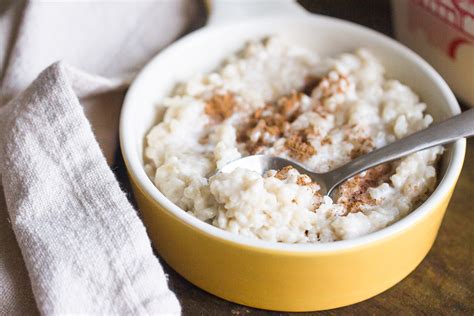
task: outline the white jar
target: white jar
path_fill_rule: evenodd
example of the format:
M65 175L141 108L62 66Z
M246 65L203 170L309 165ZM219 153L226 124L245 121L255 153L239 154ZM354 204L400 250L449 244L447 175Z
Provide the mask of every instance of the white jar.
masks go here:
M474 107L474 0L392 0L394 30L396 38L415 51L431 64L444 78L458 97L472 107Z

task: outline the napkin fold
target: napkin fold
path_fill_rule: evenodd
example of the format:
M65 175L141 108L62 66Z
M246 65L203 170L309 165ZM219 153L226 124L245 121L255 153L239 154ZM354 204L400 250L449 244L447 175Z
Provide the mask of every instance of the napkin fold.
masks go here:
M84 96L106 89L118 89L122 83L115 82L77 72L61 63L56 63L45 70L28 89L2 108L0 114L0 172L11 223L23 255L39 310L44 314L76 313L135 314L180 313L178 300L168 288L164 272L153 252L143 224L121 190L99 147L76 94Z
M0 5L0 314L51 314L74 313L114 314L178 314L181 308L174 294L168 289L166 277L158 260L153 254L144 226L121 190L106 162L112 163L117 143L118 116L125 89L140 68L162 48L183 32L193 22L197 2L184 0L141 1L58 2L4 0Z

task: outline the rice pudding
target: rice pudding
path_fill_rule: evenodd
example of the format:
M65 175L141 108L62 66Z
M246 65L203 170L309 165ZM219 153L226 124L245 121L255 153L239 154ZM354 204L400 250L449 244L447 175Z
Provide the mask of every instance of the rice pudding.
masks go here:
M351 239L374 232L404 217L430 194L436 185L436 163L443 150L440 146L421 151L394 162L375 167L349 180L339 187L332 197L320 195L319 185L290 167L270 171L263 175L244 169L239 169L227 174L215 174L218 169L232 161L247 155L261 153L292 159L317 172L329 171L357 157L426 127L432 122L432 116L424 113L426 106L412 90L398 81L384 77L384 67L369 50L362 49L332 57L320 58L313 52L286 42L277 36L250 42L239 52L225 60L217 70L208 74L201 74L176 87L171 96L163 100L160 106L166 108L163 118L146 136L145 169L157 188L176 205L201 220L225 230L245 236L274 242L297 243L312 243Z

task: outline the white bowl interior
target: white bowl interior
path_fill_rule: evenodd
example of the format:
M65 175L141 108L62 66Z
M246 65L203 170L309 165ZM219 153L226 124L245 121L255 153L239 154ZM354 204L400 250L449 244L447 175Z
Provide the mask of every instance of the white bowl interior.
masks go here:
M122 111L120 135L123 154L129 168L146 191L181 219L209 233L226 239L251 245L291 250L302 249L333 249L354 245L354 241L341 241L325 245L294 245L276 244L251 240L230 234L198 220L178 208L164 197L147 177L143 168L143 154L144 138L149 129L158 122L163 111L160 107L160 101L169 94L176 84L186 80L195 74L208 72L216 68L223 59L243 47L246 41L274 34L284 37L288 41L315 51L322 57L350 51L362 47L370 49L383 63L388 77L395 78L408 85L428 104L428 112L433 115L435 121L454 115L460 111L456 100L446 84L430 66L410 50L385 36L364 27L348 22L321 16L313 15L306 18L279 18L252 20L237 24L231 24L213 28L206 28L188 35L159 54L144 68L128 91ZM420 207L405 218L383 230L358 239L357 243L363 243L400 229L422 215L422 209L428 212L430 202L434 203L455 180L455 176L445 177L447 170L455 175L459 172L464 155L465 141L461 140L449 147L443 158L440 177L443 178L435 193Z

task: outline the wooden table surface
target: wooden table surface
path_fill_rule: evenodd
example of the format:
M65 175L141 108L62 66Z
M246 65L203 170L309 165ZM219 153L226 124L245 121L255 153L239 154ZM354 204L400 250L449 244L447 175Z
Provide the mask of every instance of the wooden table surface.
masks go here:
M343 308L317 313L298 313L298 315L311 315L315 314L328 315L379 314L474 315L473 217L474 183L474 138L468 141L466 158L462 173L452 198L435 244L425 259L415 271L397 285L369 300ZM392 32L389 1L375 0L310 0L301 2L309 11L352 21L369 27L391 36ZM175 292L182 305L184 315L275 315L284 314L255 309L228 302L203 291L188 282L162 262L169 277L170 288ZM118 152L115 171L125 190L130 190L122 160ZM198 23L205 21L203 15Z

